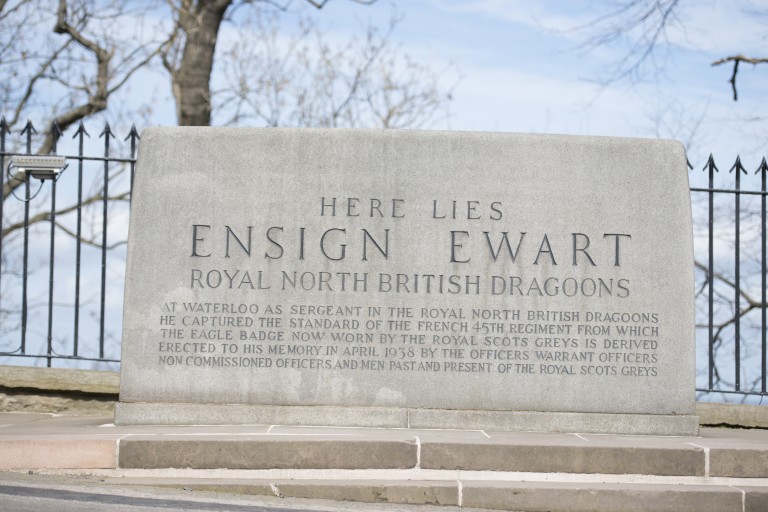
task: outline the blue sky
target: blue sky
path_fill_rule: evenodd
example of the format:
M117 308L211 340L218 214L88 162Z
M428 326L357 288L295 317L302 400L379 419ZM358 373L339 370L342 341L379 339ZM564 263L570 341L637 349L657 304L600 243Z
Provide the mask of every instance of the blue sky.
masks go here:
M517 0L380 0L368 6L349 0L331 0L319 11L302 0L279 0L289 4L289 10L279 15L285 34L295 33L296 10L311 18L325 31L327 40L342 44L355 36L362 37L370 24L385 30L393 11L403 16L391 40L405 53L435 70L445 69L444 86L455 84L450 118L430 127L437 129L559 133L564 134L675 138L686 143L692 163L703 163L711 151L725 162L740 152L748 167L756 167L765 151L768 110L761 102L768 83L768 65L742 65L738 79L740 100L733 102L729 83L731 64L712 68L712 62L728 55L768 56L764 26L768 10L757 0L680 0L674 20L651 59L643 66L637 80L625 80L602 86L601 80L610 77L636 40L632 36L620 38L611 44L586 50L583 44L602 29L582 29L585 25L617 8L614 0L541 0L536 2ZM122 94L126 97L156 97L148 123L166 125L176 123L166 72L158 71L138 75ZM225 24L219 41L228 37Z
M659 47L657 66L646 65L639 81L624 81L603 86L598 82L611 74L633 40L629 37L587 52L581 46L594 31L575 29L612 10L613 2L588 0L527 2L516 0L420 0L409 2L378 2L371 6L360 6L344 0L334 0L313 16L332 33L351 34L369 22L384 25L395 7L404 17L394 36L406 52L439 69L452 62L462 76L455 90L451 119L441 127L458 130L480 130L677 138L687 143L692 160L700 160L710 152L726 155L764 153L766 121L748 120L764 114L763 94L768 81L768 64L759 66L742 65L739 77L740 101L732 101L729 82L731 66L710 67L712 61L737 52L756 57L768 54L758 3L744 0L681 2L677 12L679 22L669 30L669 40Z

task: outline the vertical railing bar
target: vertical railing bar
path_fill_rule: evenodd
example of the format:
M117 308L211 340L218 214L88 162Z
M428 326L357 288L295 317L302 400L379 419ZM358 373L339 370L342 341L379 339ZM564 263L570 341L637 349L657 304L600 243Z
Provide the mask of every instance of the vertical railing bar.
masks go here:
M54 276L54 250L55 228L56 188L56 179L52 179L51 192L50 234L49 277L48 313L47 348L47 366L50 367L52 362L51 358L53 341L52 342L53 310L53 298Z
M50 241L49 245L50 249L49 262L49 278L47 340L47 367L51 367L52 364L53 344L52 334L53 330L53 301L54 279L54 271L55 235L57 179L53 177L51 187L51 202L50 225ZM57 154L57 146L61 133L58 125L55 121L51 128L51 134L53 138L53 142L51 152Z
M101 282L100 311L99 353L100 358L104 358L104 352L105 314L106 279L107 249L107 226L108 204L109 159L109 140L112 134L109 123L105 123L105 127L101 135L105 138L104 155L105 159L104 164L103 188L102 229Z
M76 257L75 280L75 296L74 319L74 339L73 356L77 358L79 349L79 324L80 302L81 266L82 226L82 195L84 155L84 136L89 136L81 120L78 129L73 138L78 136L78 175L76 237Z
M736 161L731 171L735 171L735 192L734 197L735 221L734 225L735 239L734 255L735 259L734 278L734 312L735 316L734 329L734 353L735 391L741 390L740 368L741 358L741 339L740 335L741 319L740 314L741 310L740 305L741 294L740 271L740 177L743 167L740 161L740 157L738 155Z
M708 389L714 389L714 326L713 322L714 310L714 193L712 190L714 187L714 174L716 167L712 154L710 154L709 161L705 167L708 171L709 186L708 199L708 281L708 375Z
M0 118L0 189L4 189L6 171L5 164L6 138L6 134L10 133L5 117ZM2 231L4 209L4 192L0 196L0 234ZM0 302L2 299L2 288L1 284L2 272L2 236L0 236ZM9 186L11 185L9 181Z
M758 170L761 174L761 280L762 287L761 296L761 374L762 378L761 383L761 392L766 393L767 358L766 341L768 325L767 324L767 314L768 307L766 294L767 282L767 266L766 241L767 237L766 228L766 173L768 170L768 164L764 156Z
M29 247L29 210L30 196L29 175L25 174L24 178L25 182L24 223L23 252L22 289L21 335L21 341L20 354L26 354L26 338L28 307L28 269ZM26 153L31 154L32 133L36 130L29 120L21 134L26 134Z

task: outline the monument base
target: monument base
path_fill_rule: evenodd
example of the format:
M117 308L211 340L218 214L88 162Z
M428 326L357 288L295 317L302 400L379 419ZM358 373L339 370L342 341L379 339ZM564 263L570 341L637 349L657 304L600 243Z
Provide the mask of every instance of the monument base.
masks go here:
M698 415L667 415L521 411L491 411L358 407L251 405L245 404L151 403L117 402L115 409L115 424L120 426L133 425L282 425L333 426L392 428L562 432L610 434L690 436L698 435L699 427Z

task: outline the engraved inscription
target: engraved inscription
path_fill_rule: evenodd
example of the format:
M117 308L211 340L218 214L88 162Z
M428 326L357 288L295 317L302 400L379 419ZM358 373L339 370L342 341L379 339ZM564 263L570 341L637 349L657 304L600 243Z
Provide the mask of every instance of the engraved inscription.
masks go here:
M426 307L419 296L440 295L486 296L509 300L543 297L627 299L631 294L630 280L617 273L600 277L575 271L580 267L621 268L633 241L631 233L537 232L499 225L513 218L503 201L431 199L427 208L418 208L401 198L319 197L317 215L331 223L323 227L196 222L190 225L190 267L185 282L204 297L207 290L245 291L253 297L253 303L194 302L167 302L161 306L157 345L158 364L162 367L240 368L356 372L419 372L574 376L655 378L658 374L659 312L643 312L530 309L523 305L508 308ZM424 214L423 222L436 222L444 235L434 240L435 261L445 260L456 269L468 269L466 273L410 271L406 256L392 252L398 238L408 235L394 223L389 227L378 225L384 219L397 220ZM397 306L337 305L320 298L304 301L304 294L320 293L329 298L337 294L398 296ZM324 261L331 263L358 262L356 271L306 268L305 262ZM475 221L488 229L453 229L453 221ZM259 261L297 266L278 268L260 265ZM263 302L260 294L268 293L280 302ZM474 267L479 258L485 261L482 271ZM397 264L382 271L382 264L393 263Z
M220 368L279 368L311 370L497 373L528 375L551 375L654 378L658 375L659 312L581 311L462 308L332 306L323 304L277 304L177 303L163 304L158 333L158 361L161 366L200 366Z

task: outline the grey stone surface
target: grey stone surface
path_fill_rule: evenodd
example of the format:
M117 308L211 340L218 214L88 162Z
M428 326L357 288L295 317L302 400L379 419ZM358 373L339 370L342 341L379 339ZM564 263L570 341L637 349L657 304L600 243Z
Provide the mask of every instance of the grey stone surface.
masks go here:
M743 486L739 488L745 492L744 508L744 512L764 512L768 511L768 488L764 487L753 487Z
M0 470L37 469L81 469L116 468L116 462L115 441L108 439L86 439L68 438L48 439L0 439Z
M711 476L758 478L768 477L768 430L762 429L715 428L701 428L702 438L695 441L699 445L709 450Z
M263 425L284 424L322 426L337 425L341 426L430 429L472 429L496 431L539 431L612 434L695 435L698 431L697 416L680 415L605 414L513 411L463 411L432 409L409 409L358 407L290 406L270 406L237 404L135 403L122 402L115 405L116 423L120 425L219 425L240 424Z
M198 479L194 480L186 479L129 479L115 483L135 485L146 485L206 492L218 492L234 494L278 496L282 498L302 498L341 501L350 501L360 503L392 503L426 505L454 506L458 504L458 486L456 482L434 481L391 481L343 480L330 481L314 480L262 481L256 480Z
M415 439L410 441L399 441L370 439L360 440L328 438L297 439L293 437L246 438L235 436L164 436L160 439L153 437L133 436L120 441L118 460L118 467L150 469L167 468L220 469L405 469L415 467L417 462Z
M119 391L119 373L114 371L83 370L63 368L44 368L9 366L0 366L0 388L15 389L19 388L52 392L58 391L77 392L92 394L117 395Z
M696 402L696 414L699 416L701 425L727 425L745 427L768 429L768 408L763 405L737 404L733 404L706 402Z
M427 469L448 469L556 473L587 473L703 476L705 472L705 455L703 449L687 446L646 448L621 446L598 446L575 439L566 444L561 440L555 443L542 444L540 440L530 443L500 443L494 439L484 442L474 443L422 442L421 457L421 467Z
M428 409L415 409L409 411L409 428L437 428L478 429L496 431L539 431L585 433L675 435L695 435L698 431L698 421L696 416L690 415L603 414L599 413L513 411L455 411Z
M737 448L710 448L710 475L715 476L757 478L768 478L768 443L761 449L756 449L753 447L741 449Z
M626 484L542 483L530 482L526 483L466 483L463 488L463 506L501 510L535 512L590 512L601 511L624 512L742 512L742 494L740 490L725 486L686 486L639 484Z
M398 410L513 411L646 415L649 421L680 416L679 435L696 432L688 419L694 414L693 275L689 194L683 147L677 142L651 140L481 133L325 130L158 128L143 132L134 190L127 267L121 384L122 402L318 407L332 406ZM119 423L136 423L128 414L117 414Z
M312 407L267 405L162 403L138 403L120 402L115 405L115 416L116 424L123 425L227 425L236 424L269 425L289 424L300 425L336 425L366 427L400 428L408 426L408 410L392 408L332 407L316 406Z
M457 484L453 482L371 482L358 480L343 482L314 482L310 481L296 482L289 481L276 483L276 487L281 494L288 497L319 499L325 499L337 501L353 501L365 503L391 503L450 506L458 505L458 491Z

